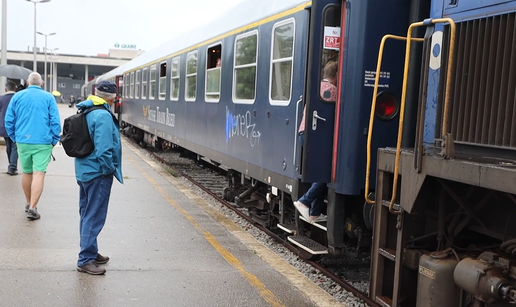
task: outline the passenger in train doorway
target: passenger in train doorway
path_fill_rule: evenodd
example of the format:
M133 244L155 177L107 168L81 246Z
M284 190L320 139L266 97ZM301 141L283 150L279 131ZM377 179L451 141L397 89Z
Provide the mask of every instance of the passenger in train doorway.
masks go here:
M122 153L118 122L111 112L116 97L117 87L112 81L101 81L96 88L96 93L77 105L77 109L87 109L101 105L104 109L91 110L87 115L87 125L95 150L89 156L75 159L75 173L77 182L79 186L79 203L80 223L79 227L80 237L80 251L78 256L77 271L95 275L105 274L106 270L98 266L109 262L109 257L101 255L98 251L97 238L106 221L111 190L114 176L123 185L122 168Z
M294 202L294 206L298 210L305 220L311 223L327 221L327 217L321 212L323 207L327 189L326 187L327 183L314 182L307 192L298 200ZM320 95L323 100L328 101L337 101L338 64L336 61L330 61L325 65L323 79L320 85ZM304 144L306 106L305 105L301 122L298 131L299 142L302 148Z

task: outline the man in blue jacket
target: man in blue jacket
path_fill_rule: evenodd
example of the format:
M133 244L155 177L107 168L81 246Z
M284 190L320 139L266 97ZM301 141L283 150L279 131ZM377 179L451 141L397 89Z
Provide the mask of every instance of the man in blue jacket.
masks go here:
M87 109L101 104L105 109L95 109L86 114L86 118L89 132L95 147L94 151L87 157L75 159L75 170L77 182L80 188L80 199L79 203L80 215L80 250L77 265L77 271L95 275L105 274L106 270L98 266L108 262L109 258L98 253L97 237L104 225L106 220L111 189L114 177L123 184L121 165L121 145L118 122L111 112L111 108L116 98L117 88L115 83L108 81L101 81L96 88L96 93L83 102L76 105L78 109Z
M12 141L16 142L22 171L22 186L26 199L25 211L29 220L38 220L41 216L37 211L37 205L43 190L45 174L51 158L52 149L58 142L60 138L61 124L58 109L53 96L41 88L43 81L40 73L34 72L27 77L29 86L25 89L16 93L10 101L5 118L5 127L8 135Z
M17 88L16 84L12 81L7 81L5 87L6 93L0 97L0 137L4 138L6 146L6 150L8 161L8 167L7 174L12 175L18 175L17 161L18 163L18 156L16 143L11 140L6 132L5 127L4 121L6 112L11 99L15 93Z

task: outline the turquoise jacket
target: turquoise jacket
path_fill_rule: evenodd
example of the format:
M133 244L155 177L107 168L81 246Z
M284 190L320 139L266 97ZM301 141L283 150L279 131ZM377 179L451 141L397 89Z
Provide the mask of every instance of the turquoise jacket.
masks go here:
M11 140L17 143L47 145L56 145L60 139L61 125L59 113L55 99L51 94L45 91L40 86L31 85L25 89L14 94L8 106L5 116L5 129Z
M111 108L104 99L96 96L89 96L87 100L77 104L77 108L82 109L90 108L95 105L103 105L107 111L100 109L92 111L86 114L86 118L90 135L95 146L94 151L87 157L75 159L75 170L77 182L88 182L101 176L110 175L114 175L120 183L123 183L122 168L122 153L118 122L111 112Z

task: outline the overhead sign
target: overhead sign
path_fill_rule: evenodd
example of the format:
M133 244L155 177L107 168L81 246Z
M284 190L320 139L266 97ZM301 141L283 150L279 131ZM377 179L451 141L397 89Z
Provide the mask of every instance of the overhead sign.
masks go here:
M341 28L339 27L325 27L324 30L324 49L326 49L339 50L340 46L340 38Z
M115 48L126 49L137 49L136 44L123 44L115 43L114 46Z

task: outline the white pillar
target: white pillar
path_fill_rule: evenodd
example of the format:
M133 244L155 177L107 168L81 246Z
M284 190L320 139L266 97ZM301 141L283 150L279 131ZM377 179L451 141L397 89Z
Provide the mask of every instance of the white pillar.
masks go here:
M54 90L58 90L57 85L57 63L55 62L53 62L53 78L52 76L53 88Z
M7 0L2 0L2 23L1 44L1 64L3 65L7 64ZM0 95L3 95L5 92L6 77L1 76L3 77L0 77Z
M87 65L85 65L85 75L84 80L85 80L84 84L87 84L88 83L89 75L89 66Z

